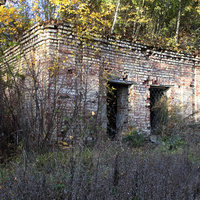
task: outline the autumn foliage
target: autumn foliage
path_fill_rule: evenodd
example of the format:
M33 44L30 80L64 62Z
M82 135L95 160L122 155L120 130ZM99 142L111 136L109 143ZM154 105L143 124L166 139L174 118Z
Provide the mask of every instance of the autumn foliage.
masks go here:
M100 36L107 37L111 35L118 39L128 39L132 41L138 40L152 46L166 48L170 48L179 51L186 51L190 53L199 53L199 37L200 25L199 21L200 13L200 3L196 0L189 1L187 0L181 0L177 1L173 0L130 0L126 1L122 0L107 0L93 1L89 0L85 1L75 0L39 0L32 2L32 3L26 0L19 0L14 3L8 3L0 7L0 25L1 44L5 45L14 39L17 40L23 32L36 22L55 19L56 20L63 20L68 22L74 24L78 35L83 34L88 37Z

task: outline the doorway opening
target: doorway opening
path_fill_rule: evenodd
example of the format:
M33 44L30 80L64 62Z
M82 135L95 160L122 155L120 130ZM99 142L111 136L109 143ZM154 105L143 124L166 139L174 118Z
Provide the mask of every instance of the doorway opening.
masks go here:
M111 139L115 139L114 138L117 132L116 126L117 112L117 85L116 85L109 83L107 89L107 133Z
M150 118L151 130L152 134L159 134L159 131L161 131L162 127L167 125L168 119L168 108L166 92L169 88L169 87L151 86L150 89Z
M122 132L128 121L128 84L122 84L110 82L107 85L107 133L110 138L113 139Z

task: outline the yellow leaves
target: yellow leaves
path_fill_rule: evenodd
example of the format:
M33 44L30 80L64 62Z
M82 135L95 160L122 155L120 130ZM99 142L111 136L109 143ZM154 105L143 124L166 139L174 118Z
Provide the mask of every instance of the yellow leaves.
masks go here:
M141 23L146 23L150 20L149 19L141 18L137 21Z
M132 7L128 5L126 6L120 7L119 11L120 9L120 11L124 11L131 8Z
M73 136L69 136L69 139L72 140L73 138Z
M99 51L97 47L94 52L94 54L97 54Z
M0 34L2 38L2 35L9 35L11 36L17 33L19 28L21 28L23 24L23 20L20 15L20 9L17 8L13 6L7 7L3 6L0 6L0 24L1 22L0 30ZM6 42L6 39L1 39L1 41Z
M15 12L15 8L13 7L12 6L9 10L9 13L12 14Z
M32 5L32 10L31 10L33 14L33 18L32 19L33 22L37 22L41 20L42 12L44 14L45 11L42 9L39 1L40 0L36 0Z
M197 8L196 8L198 13L200 14L200 5L198 5Z
M83 34L88 36L88 39L91 35L96 36L100 35L104 32L102 31L108 30L111 26L113 15L115 11L115 4L110 2L105 2L99 5L99 9L94 10L96 11L91 10L91 6L90 4L80 0L62 0L62 4L60 0L50 0L51 3L55 6L57 6L57 13L67 17L67 22L72 22L75 26L77 37L77 39L81 39Z
M36 21L40 21L41 19L41 17L37 15L36 16Z
M38 3L34 3L33 8L32 6L32 11L34 11L38 9Z
M91 18L99 18L100 17L100 13L96 13L92 12L90 15Z
M185 11L189 11L190 12L192 8L192 6L190 5L185 7Z
M58 143L59 147L63 149L64 150L69 148L70 146L71 145L64 141L58 141Z
M60 0L50 0L50 2L56 5L59 5L60 4Z

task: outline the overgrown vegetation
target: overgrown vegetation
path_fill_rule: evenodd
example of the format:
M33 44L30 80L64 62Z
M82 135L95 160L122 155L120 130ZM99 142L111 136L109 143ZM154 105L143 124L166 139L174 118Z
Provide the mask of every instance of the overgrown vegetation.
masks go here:
M139 147L143 145L144 145L144 143L146 140L145 134L144 133L140 133L136 130L134 128L130 128L129 132L128 130L127 132L123 138L123 141L127 143L129 146L134 147Z
M199 151L199 144L189 148L172 149L174 151L163 151L162 145L155 148L153 144L146 143L142 148L130 148L130 146L116 141L111 141L103 142L103 141L92 147L82 146L77 144L63 150L60 146L55 146L49 147L40 152L26 152L22 147L19 151L19 154L10 161L2 165L0 174L1 178L0 191L0 197L2 200L13 199L105 199L196 199L200 198L199 186L199 166L200 162Z
M191 123L192 121L188 118L183 118L176 107L169 112L172 121L168 120L168 123L165 129L161 129L159 142L155 144L150 141L141 133L133 128L127 131L122 141L118 141L118 137L112 140L101 138L101 129L96 127L94 115L91 115L89 119L91 123L85 123L85 127L78 126L76 134L69 136L67 141L61 141L57 144L52 143L47 141L41 145L37 145L37 140L29 140L32 144L27 147L27 140L22 140L14 146L15 143L9 142L13 147L8 146L8 150L12 152L10 157L4 157L4 161L1 165L0 172L1 183L0 184L0 197L2 200L13 199L82 199L166 199L196 199L200 198L199 183L199 171L200 159L199 155L200 145L199 125ZM170 126L176 122L176 126L172 127ZM92 140L87 140L92 136ZM80 122L81 118L77 118Z

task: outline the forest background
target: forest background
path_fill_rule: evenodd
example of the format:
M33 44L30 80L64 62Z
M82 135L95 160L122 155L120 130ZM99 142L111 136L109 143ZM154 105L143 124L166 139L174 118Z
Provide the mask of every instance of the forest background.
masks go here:
M200 9L200 3L196 0L125 0L90 0L92 1L68 0L39 0L35 1L23 0L11 0L0 7L1 24L0 31L1 40L0 41L5 49L13 39L17 40L23 33L26 30L36 22L55 19L58 20L62 20L74 24L77 30L100 35L104 37L113 36L118 39L128 39L131 41L140 41L148 45L164 48L173 49L179 51L183 50L188 52L197 54L199 53Z

